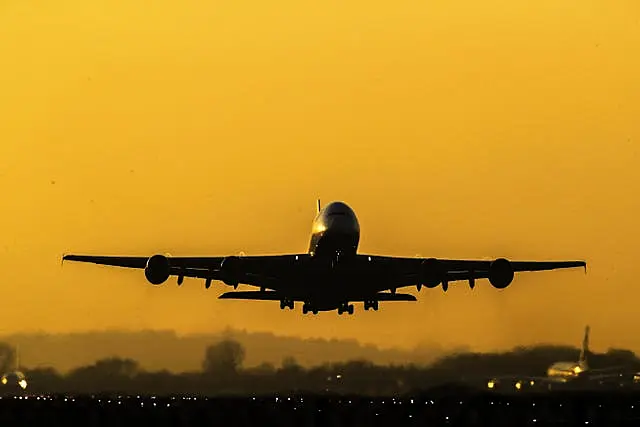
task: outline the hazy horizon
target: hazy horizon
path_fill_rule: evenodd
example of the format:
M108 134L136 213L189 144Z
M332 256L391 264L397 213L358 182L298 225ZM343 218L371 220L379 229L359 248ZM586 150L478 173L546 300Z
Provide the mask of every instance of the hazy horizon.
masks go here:
M343 363L355 360L367 360L379 365L414 365L426 366L444 357L468 353L483 354L499 354L520 351L524 348L560 348L574 350L576 360L579 353L578 345L543 342L534 345L482 352L469 347L445 348L436 343L423 342L411 348L385 348L351 339L304 338L276 334L270 331L256 332L229 330L214 334L177 334L173 331L119 331L113 330L64 333L60 334L41 333L0 335L0 343L5 343L20 351L20 369L52 367L61 372L68 372L80 366L90 365L99 360L115 357L136 360L144 369L152 371L169 370L175 372L199 371L206 347L225 339L231 339L240 343L246 350L245 367L254 367L267 363L279 367L285 358L292 357L301 365L306 367L319 366L328 363ZM603 354L613 349L591 348L591 352Z

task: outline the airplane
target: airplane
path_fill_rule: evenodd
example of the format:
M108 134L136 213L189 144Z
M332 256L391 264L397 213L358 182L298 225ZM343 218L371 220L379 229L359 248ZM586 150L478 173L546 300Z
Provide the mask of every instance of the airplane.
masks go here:
M594 369L589 366L587 358L590 352L589 347L590 326L586 325L579 357L577 361L562 361L556 362L549 366L545 376L511 376L497 377L490 380L487 384L487 388L494 388L497 384L507 382L514 383L516 389L520 389L527 383L532 386L536 384L541 384L549 386L555 384L563 384L578 380L595 381L601 381L609 379L616 379L625 376L631 376L635 372L627 372L630 368L623 366L613 366Z
M0 376L0 384L5 385L14 383L21 387L23 390L26 389L28 384L26 378L25 374L20 370L19 353L19 348L17 345L14 355L14 367L10 371L5 373Z
M440 286L446 292L450 282L468 281L470 288L474 289L477 279L487 279L495 289L505 289L513 282L515 272L552 270L579 267L586 267L586 261L510 261L504 258L492 260L463 260L432 258L410 258L362 254L358 252L360 226L354 210L342 201L331 202L322 208L318 198L316 216L312 223L309 245L306 253L250 256L234 255L207 257L176 257L159 254L146 257L130 256L64 255L63 260L144 270L147 281L154 285L161 285L171 276L177 276L177 285L181 285L185 277L204 279L207 290L215 279L235 289L241 284L253 286L261 290L227 292L220 295L220 299L279 301L281 309L294 309L295 302L301 302L303 314L337 310L338 314L354 314L353 302L362 302L365 310L378 310L380 301L418 301L414 295L397 293L397 288L416 287L418 292L424 287L433 288Z
M551 379L565 379L563 381L567 379L576 377L589 370L589 366L587 362L587 355L589 351L589 339L590 327L586 325L581 350L577 361L561 362L556 362L549 367L547 371L547 376Z

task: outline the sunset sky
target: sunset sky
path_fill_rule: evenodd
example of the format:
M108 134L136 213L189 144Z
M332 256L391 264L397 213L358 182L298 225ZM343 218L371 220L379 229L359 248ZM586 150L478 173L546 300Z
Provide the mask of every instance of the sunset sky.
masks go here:
M640 350L639 315L640 173L638 150L640 137L640 2L627 0L457 1L195 1L67 1L0 0L0 188L4 203L0 215L0 289L4 296L0 332L173 329L181 333L217 331L227 327L307 337L354 338L383 346L409 347L425 342L493 350L543 341L579 345L585 323L592 325L592 348L600 351L612 346ZM202 280L187 279L180 289L173 278L159 288L147 283L141 271L59 262L64 252L124 255L204 255L292 253L306 251L317 198L346 201L358 214L362 231L360 252L390 255L464 258L585 259L589 264L587 276L582 270L518 274L511 287L499 292L483 280L472 292L465 283L454 284L445 295L441 289L420 291L418 303L383 303L379 312L364 312L358 303L355 316L339 316L334 312L311 316L280 309L276 302L219 301L217 295L231 289L217 282L206 292Z

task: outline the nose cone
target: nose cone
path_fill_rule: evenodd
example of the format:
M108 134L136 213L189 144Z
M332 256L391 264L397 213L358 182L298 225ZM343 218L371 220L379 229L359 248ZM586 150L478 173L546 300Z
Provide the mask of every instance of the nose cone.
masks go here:
M336 201L328 204L324 209L326 213L349 213L353 214L353 211L346 203L338 201Z
M349 206L342 202L333 202L326 206L322 214L322 221L325 227L331 231L345 233L360 233L359 224L356 216L353 210Z

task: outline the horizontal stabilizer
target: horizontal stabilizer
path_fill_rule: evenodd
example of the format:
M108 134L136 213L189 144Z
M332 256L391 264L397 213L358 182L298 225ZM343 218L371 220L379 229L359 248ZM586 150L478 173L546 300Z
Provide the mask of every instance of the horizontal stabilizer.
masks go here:
M236 291L234 292L227 292L219 296L219 299L228 299L251 300L278 301L283 298L277 292L271 291Z
M278 301L284 298L276 291L234 291L232 292L227 292L219 296L219 299L255 300L270 301ZM364 302L365 300L388 301L417 301L415 295L407 294L378 293L370 296L355 298L349 298L349 302ZM294 299L297 301L303 301L300 299Z
M402 294L398 293L394 294L390 293L376 293L374 299L378 301L417 301L417 299L414 295L408 294Z

